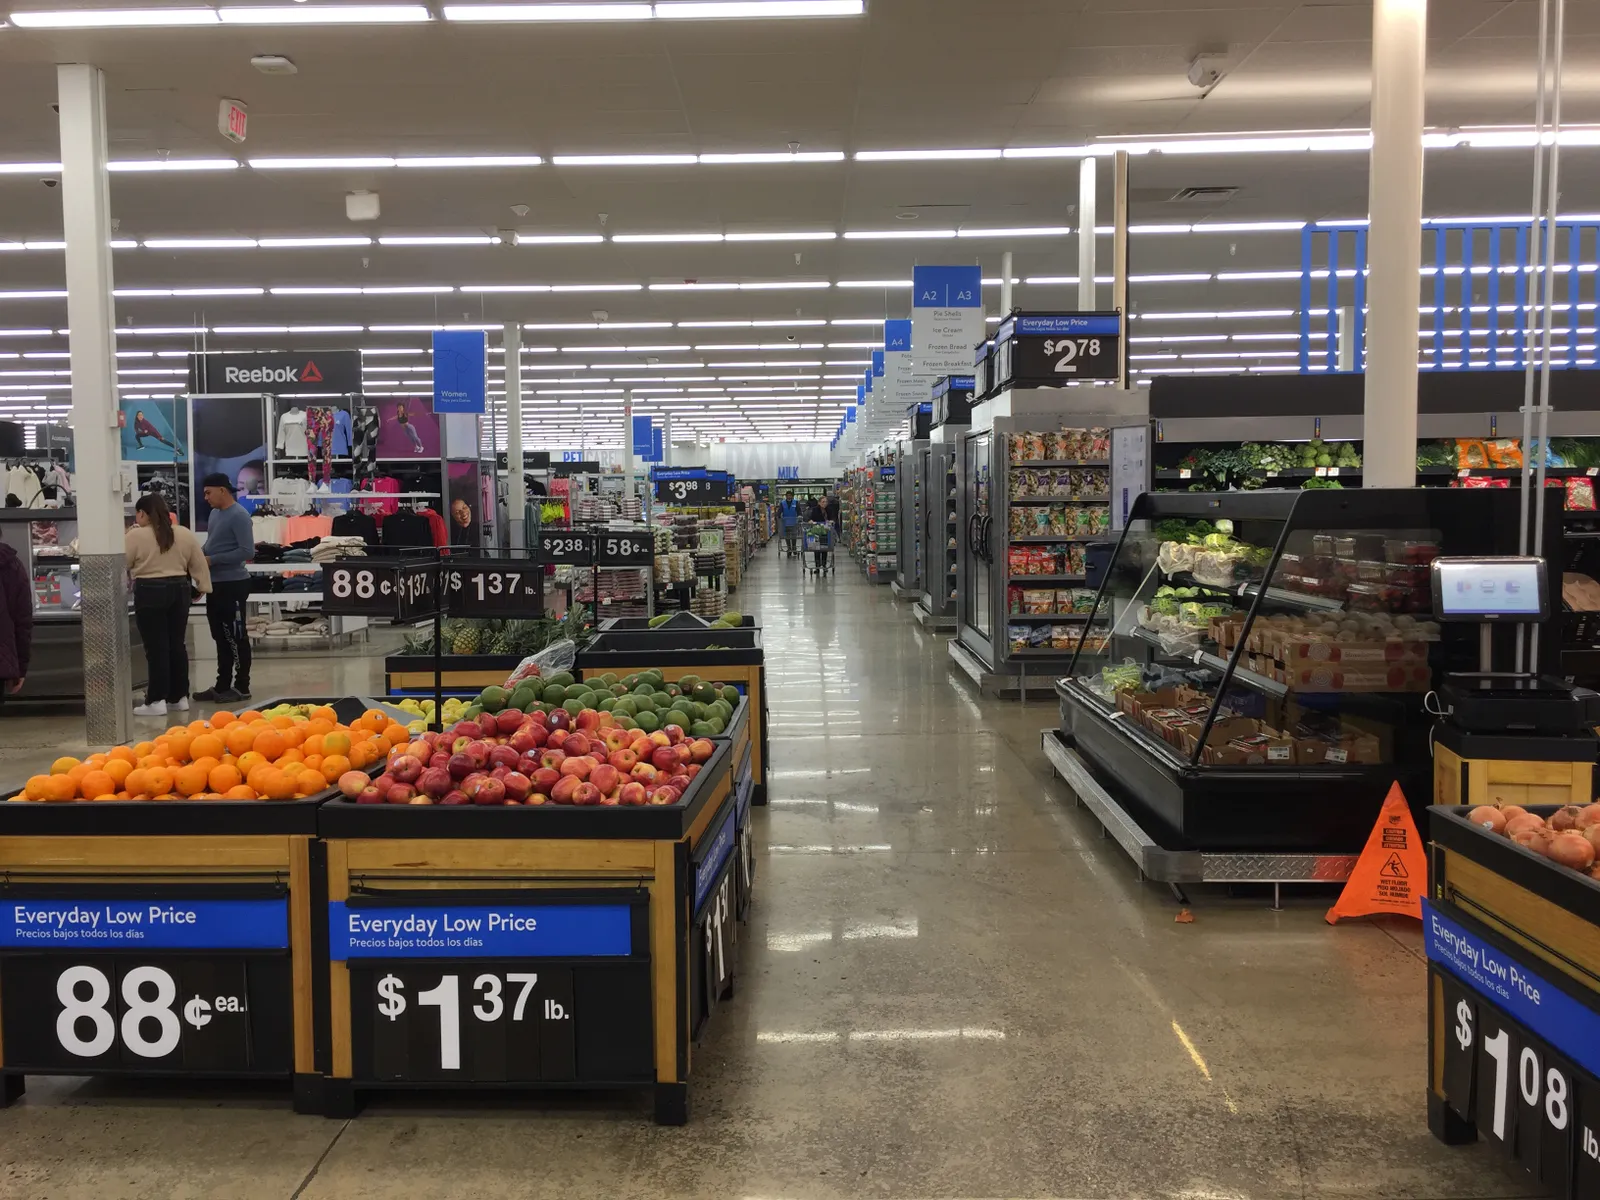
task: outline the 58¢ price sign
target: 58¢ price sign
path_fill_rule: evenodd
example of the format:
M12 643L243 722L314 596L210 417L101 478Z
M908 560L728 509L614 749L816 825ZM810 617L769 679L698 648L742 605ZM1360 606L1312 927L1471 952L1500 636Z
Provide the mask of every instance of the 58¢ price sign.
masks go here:
M596 564L600 566L619 567L650 566L654 563L654 538L649 532L622 532L600 531L597 536Z

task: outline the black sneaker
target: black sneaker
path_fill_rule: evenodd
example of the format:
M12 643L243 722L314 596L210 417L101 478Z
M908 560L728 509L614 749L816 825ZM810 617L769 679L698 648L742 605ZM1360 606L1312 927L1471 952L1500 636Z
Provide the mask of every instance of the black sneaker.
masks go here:
M215 703L233 703L242 698L240 694L229 688L215 687L201 692L193 693L193 698L202 702Z
M251 700L252 694L247 684L234 690L234 697L239 700Z

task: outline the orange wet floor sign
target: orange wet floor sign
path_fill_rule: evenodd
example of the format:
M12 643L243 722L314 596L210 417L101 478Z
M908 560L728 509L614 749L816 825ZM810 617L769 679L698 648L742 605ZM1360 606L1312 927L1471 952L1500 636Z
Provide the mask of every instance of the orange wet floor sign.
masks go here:
M1421 897L1426 885L1426 854L1399 784L1395 783L1389 791L1377 821L1339 899L1325 916L1330 925L1341 918L1383 913L1399 913L1421 919Z

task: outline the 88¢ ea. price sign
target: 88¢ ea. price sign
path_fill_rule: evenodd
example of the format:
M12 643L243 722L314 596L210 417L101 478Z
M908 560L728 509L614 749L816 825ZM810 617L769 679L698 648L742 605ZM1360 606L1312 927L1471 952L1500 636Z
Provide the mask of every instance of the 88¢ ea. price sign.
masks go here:
M431 561L395 564L356 560L342 560L323 566L323 610L328 614L391 617L404 620L432 614L438 603L438 565Z

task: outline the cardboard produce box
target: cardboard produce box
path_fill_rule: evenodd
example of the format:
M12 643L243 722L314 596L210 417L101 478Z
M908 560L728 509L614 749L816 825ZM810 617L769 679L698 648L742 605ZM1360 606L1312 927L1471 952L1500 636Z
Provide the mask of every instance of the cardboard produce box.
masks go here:
M1432 672L1426 661L1407 660L1402 662L1383 663L1342 663L1286 664L1282 681L1292 690L1307 692L1426 692L1432 688Z
M1285 734L1258 720L1239 718L1228 721L1214 723L1198 760L1204 765L1293 765L1295 761L1295 741ZM1193 754L1197 739L1191 735L1183 746L1186 753Z
M1117 708L1145 724L1144 710L1155 708L1177 709L1186 703L1193 702L1198 694L1186 686L1155 691L1124 690L1117 693Z
M1426 661L1429 643L1394 639L1367 641L1333 641L1300 635L1283 638L1283 652L1278 656L1291 670L1296 664L1319 663L1379 664L1391 662Z

